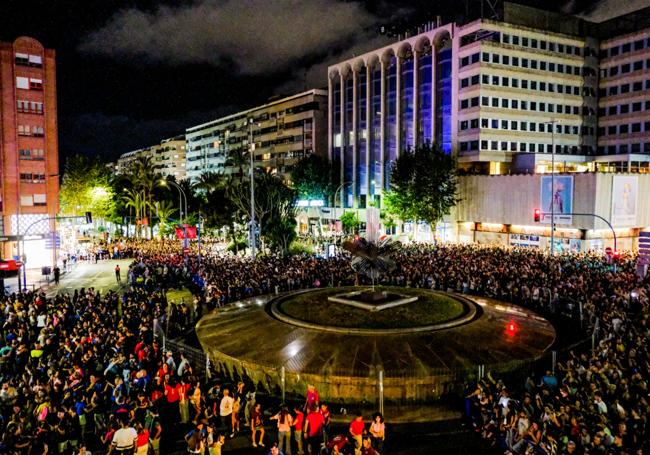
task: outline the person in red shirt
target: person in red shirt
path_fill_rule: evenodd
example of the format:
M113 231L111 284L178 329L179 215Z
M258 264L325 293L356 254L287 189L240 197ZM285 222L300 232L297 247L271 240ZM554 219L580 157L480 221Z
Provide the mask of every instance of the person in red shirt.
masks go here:
M320 450L321 443L323 442L323 417L319 410L318 406L314 403L309 414L307 415L303 432L306 437L310 455L318 455Z
M301 409L297 405L294 409L295 415L293 422L294 438L297 443L298 455L303 455L302 437L303 433L304 421L304 414Z
M177 383L173 377L170 381L165 384L165 391L164 393L166 398L168 411L171 421L179 421L180 419L179 405L181 385Z
M365 428L365 426L361 412L357 412L355 419L350 423L349 431L351 436L355 443L355 453L359 455L362 445L362 439Z
M328 404L322 403L320 407L320 412L323 417L323 429L324 443L327 444L329 439L329 430L331 419L331 414L328 408Z
M314 404L317 406L319 405L319 396L317 391L314 385L310 384L308 386L305 404L304 407L304 411L308 413L312 408Z

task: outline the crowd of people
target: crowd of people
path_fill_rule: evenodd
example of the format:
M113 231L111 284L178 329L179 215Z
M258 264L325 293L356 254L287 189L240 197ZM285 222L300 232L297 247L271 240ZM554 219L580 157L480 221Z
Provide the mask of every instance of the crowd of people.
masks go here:
M177 243L130 241L113 248L113 256L133 258L121 293L102 294L91 288L49 298L38 292L18 293L2 298L0 357L1 454L87 454L89 449L127 453L160 453L160 444L178 424L190 430L185 436L189 452L217 454L226 443L247 425L252 446L269 448L269 453L363 453L385 453L383 416L375 415L367 425L359 415L343 435L328 434L330 414L310 389L305 404L264 413L250 383L207 385L198 378L189 359L179 352L165 352L153 336L154 320L169 328L170 336L185 334L203 312L251 296L305 288L361 284L368 279L354 273L345 254L326 259L310 255L250 259L220 253L179 255ZM550 256L537 250L487 247L410 245L395 254L397 269L380 280L384 284L439 289L494 297L547 311L570 313L583 318L584 326L598 331L599 342L594 352L576 352L561 360L556 371L530 378L524 385L510 384L490 375L468 394L466 410L473 427L497 448L514 453L600 453L630 454L648 450L650 407L648 393L650 366L648 347L650 281L636 275L632 258L623 257L616 272L599 256L586 254ZM194 295L192 302L166 302L165 289L188 287Z

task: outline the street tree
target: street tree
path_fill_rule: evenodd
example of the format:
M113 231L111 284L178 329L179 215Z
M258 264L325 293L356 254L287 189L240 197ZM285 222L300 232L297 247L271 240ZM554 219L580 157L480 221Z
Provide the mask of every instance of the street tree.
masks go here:
M297 192L299 199L318 199L328 201L333 195L335 186L340 179L338 173L333 170L335 168L329 160L318 155L311 154L295 164L291 171L291 178L293 187Z
M112 218L114 214L114 205L113 190L111 182L111 175L108 168L97 160L92 160L84 156L77 155L68 159L65 165L60 192L61 214L69 216L76 216L88 211L92 212L94 218L107 220Z
M457 192L456 164L453 157L441 150L438 146L427 143L416 148L402 152L392 167L390 188L385 198L387 212L396 216L402 221L427 222L432 228L458 203Z

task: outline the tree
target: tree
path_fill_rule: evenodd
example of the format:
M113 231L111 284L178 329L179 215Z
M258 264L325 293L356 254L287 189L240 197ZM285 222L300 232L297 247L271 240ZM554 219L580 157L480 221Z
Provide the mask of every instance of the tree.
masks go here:
M355 212L351 211L347 211L342 214L340 218L342 227L345 233L352 233L357 232L359 228L360 222Z
M111 219L114 214L114 202L111 175L107 167L99 162L80 155L70 157L65 166L60 192L61 210L62 215L76 216L90 210L96 219Z
M337 172L334 172L334 167L327 159L315 154L311 154L295 164L291 171L292 186L296 190L300 199L320 199L328 202L333 195L336 183L338 185L339 176Z
M255 203L254 207L255 219L262 237L274 251L286 253L291 242L295 238L296 192L285 185L283 181L269 173L260 172L255 174ZM251 206L250 193L250 183L247 179L238 184L229 186L228 191L228 196L236 209L238 218L244 223L250 223L250 210Z
M458 201L456 194L457 189L456 164L454 159L438 147L427 143L413 150L408 150L402 153L392 167L390 188L385 197L387 211L403 221L424 221L433 227L439 220L443 218Z
M223 179L223 175L213 171L205 171L198 176L197 180L193 185L194 189L205 194L215 189L220 186Z
M160 238L162 239L164 234L168 232L169 221L170 219L176 211L171 201L163 200L165 201L158 201L154 202L154 211L158 219L159 226L159 230Z

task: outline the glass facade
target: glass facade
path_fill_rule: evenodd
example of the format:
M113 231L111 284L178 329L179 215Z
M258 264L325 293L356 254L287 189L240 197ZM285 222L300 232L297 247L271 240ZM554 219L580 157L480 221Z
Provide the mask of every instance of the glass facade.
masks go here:
M348 184L344 185L344 189L343 194L345 194L344 203L344 207L351 207L353 195L352 187L354 167L353 150L353 142L354 138L353 131L353 79L351 73L345 80L345 90L344 97L345 105L345 122L343 139L344 153L344 182L351 182Z
M358 176L356 184L356 192L359 196L359 206L364 208L367 194L367 172L366 161L368 140L367 121L367 81L366 68L364 67L359 70L358 77L358 118L357 158L357 162Z
M432 126L432 58L431 47L427 47L419 58L419 80L418 105L419 109L418 126L418 143L422 144L428 142L432 142L433 137Z
M385 56L382 64L377 58L356 66L356 75L347 74L341 87L339 74L333 77L332 84L332 123L333 127L332 160L342 159L343 179L346 183L342 192L345 207L367 208L368 201L377 201L382 192L389 189L391 168L401 151L409 149L420 143L438 143L445 152L452 152L452 55L451 42L437 50L430 44L426 44L417 54L408 49L399 62L395 55ZM357 134L353 133L353 115L356 104ZM341 108L343 112L344 125L341 125ZM356 79L356 103L353 84ZM385 92L382 100L382 84ZM382 82L382 65L384 69Z
M452 112L452 52L451 48L446 48L438 51L437 55L436 82L437 80L436 95L436 102L437 142L445 152L451 153L452 149L452 136L451 132L452 128L451 120Z
M400 151L407 150L413 147L414 143L414 133L413 129L414 111L414 77L413 73L414 69L414 62L413 55L409 53L402 61L401 70L401 102L400 106L401 112L401 120Z
M371 183L370 187L371 195L377 194L376 185L381 185L381 123L382 119L381 106L381 64L377 62L371 71L371 116L372 130L370 150L371 154L370 159L370 175Z

